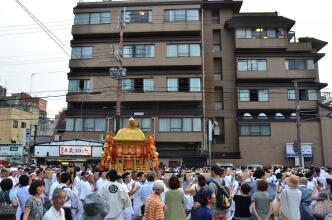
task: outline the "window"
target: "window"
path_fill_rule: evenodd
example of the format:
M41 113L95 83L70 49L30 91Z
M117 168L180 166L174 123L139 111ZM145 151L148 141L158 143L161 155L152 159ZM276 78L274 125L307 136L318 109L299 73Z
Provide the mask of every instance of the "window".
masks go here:
M74 59L87 59L92 58L93 47L73 47L72 50L72 54L71 58Z
M167 45L167 57L189 57L187 56L195 57L200 56L200 44L171 44Z
M311 101L316 101L317 99L317 91L315 90L308 90L308 100Z
M83 119L81 118L75 118L74 129L74 131L83 131Z
M268 90L264 89L240 89L240 95L239 97L241 102L249 101L252 102L264 102L268 101Z
M75 17L74 23L75 25L78 24L89 24L89 20L90 14L88 13L84 13L80 14L76 14Z
M167 91L178 91L178 78L168 78L167 81Z
M66 131L74 131L74 118L66 118Z
M296 98L295 90L288 90L288 100L295 100Z
M221 87L216 87L214 88L215 100L215 108L218 109L223 109L223 88Z
M101 14L99 13L91 13L90 16L90 24L100 24L101 20Z
M249 89L241 89L240 92L240 101L250 101L250 94Z
M13 120L13 128L18 128L18 121L17 120Z
M103 118L66 118L66 131L78 131L97 132L104 132L106 129L106 120Z
M154 91L154 79L143 79L143 91L145 92Z
M140 129L144 132L151 131L151 118L138 118L134 119L136 120ZM129 118L121 118L120 123L120 127L123 128L128 126L128 122ZM116 122L114 119L114 127L115 129Z
M201 119L202 118L160 118L159 121L159 131L162 132L200 132L202 128Z
M191 91L190 90L190 83L189 85L190 81L189 78L179 78L178 83L178 91L183 92Z
M267 71L267 60L262 59L256 60L257 59L253 60L252 59L248 60L244 59L240 59L237 61L238 71L241 72L262 72Z
M212 24L220 24L220 10L213 10L212 13Z
M167 91L172 92L172 91L187 92L200 92L201 90L201 82L200 78L168 78L167 81Z
M125 45L124 48L124 58L141 58L154 57L155 55L155 45Z
M303 60L289 59L285 61L285 66L286 70L313 70L315 69L314 60L308 59L310 60Z
M225 134L224 127L224 118L220 117L218 117L213 120L213 131L212 142L215 144L224 144L225 142L225 137L224 132Z
M220 52L221 50L221 30L219 29L211 31L213 32L213 46L212 51L215 52Z
M96 118L95 121L95 131L105 131L105 127L106 121L104 118Z
M316 90L308 89L310 90L300 89L299 92L299 100L302 101L316 101L317 99L317 92ZM288 100L290 101L294 101L296 98L295 90L288 90Z
M214 65L213 69L214 73L214 80L222 80L222 59L220 58L214 58Z
M151 23L152 21L152 11L150 10L128 10L130 11L126 11L125 18L125 22L128 23ZM123 15L123 12L122 13Z
M199 10L197 9L179 9L177 10L165 10L165 21L168 22L176 22L193 21L199 21Z
M239 39L262 39L260 38L268 39L285 38L285 29L283 28L268 28L256 27L254 28L236 28L236 38Z
M21 128L26 128L26 122L21 122Z
M92 118L88 118L84 119L84 131L94 131L94 119Z
M75 25L80 24L107 24L111 23L111 12L99 12L95 13L84 13L76 14L75 17L74 23Z
M90 89L90 80L81 79L79 80L69 80L69 85L68 92L88 92Z
M241 124L240 127L240 136L270 136L271 134L271 132L270 125L266 124L250 124L244 125L246 124Z
M190 92L200 92L201 90L201 85L200 78L190 78Z
M122 90L125 92L149 92L154 90L154 79L147 79L137 78L135 79L126 79L122 80Z

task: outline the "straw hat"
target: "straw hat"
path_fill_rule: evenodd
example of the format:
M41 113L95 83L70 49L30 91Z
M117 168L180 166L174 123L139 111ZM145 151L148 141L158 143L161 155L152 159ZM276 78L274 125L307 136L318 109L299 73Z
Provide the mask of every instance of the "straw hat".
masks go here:
M299 185L299 178L297 176L293 175L291 175L291 176L285 179L286 184L287 182L288 187L293 188L297 188Z

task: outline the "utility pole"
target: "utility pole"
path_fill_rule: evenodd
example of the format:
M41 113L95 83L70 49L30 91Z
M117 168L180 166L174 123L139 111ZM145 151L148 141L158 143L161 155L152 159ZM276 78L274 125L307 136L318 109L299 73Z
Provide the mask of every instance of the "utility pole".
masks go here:
M299 158L299 163L300 167L303 167L302 158L301 140L301 124L300 111L299 94L298 81L294 79L295 98L296 112L296 137L294 149L297 154L298 152Z
M124 54L123 56L124 50L123 52L124 39L123 39L125 24L126 8L124 8L123 13L123 14L119 16L119 23L118 23L120 31L120 39L119 46L113 46L113 54L118 61L119 63L119 67L117 68L112 67L109 69L111 78L113 78L117 80L117 90L116 111L116 118L115 116L116 122L116 127L115 131L117 132L120 128L121 105L121 103L122 77L126 76L126 69L123 68L123 62Z

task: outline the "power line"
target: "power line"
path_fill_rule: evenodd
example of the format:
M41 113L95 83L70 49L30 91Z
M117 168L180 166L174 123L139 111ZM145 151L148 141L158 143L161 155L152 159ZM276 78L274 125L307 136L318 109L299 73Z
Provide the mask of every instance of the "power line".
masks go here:
M19 0L15 0L28 15L39 25L52 40L58 45L65 54L70 57L70 53L68 52L68 48L66 46L57 36L53 34L53 32L48 29L43 23L30 12Z

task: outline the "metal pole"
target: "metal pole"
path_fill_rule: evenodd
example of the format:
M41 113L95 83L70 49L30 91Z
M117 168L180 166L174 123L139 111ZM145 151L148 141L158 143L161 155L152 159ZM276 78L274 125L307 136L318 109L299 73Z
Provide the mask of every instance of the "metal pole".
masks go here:
M120 24L120 34L119 53L120 57L119 62L119 70L117 80L117 92L116 111L116 132L119 131L120 127L121 106L121 89L122 79L122 75L123 57L123 35L125 23L126 9L125 7L124 9L122 17L121 15L119 20Z
M299 94L298 81L294 80L295 95L296 111L296 129L296 140L295 145L296 143L296 148L294 149L297 149L299 156L299 163L300 167L303 167L302 158L301 140L301 124L300 111Z

